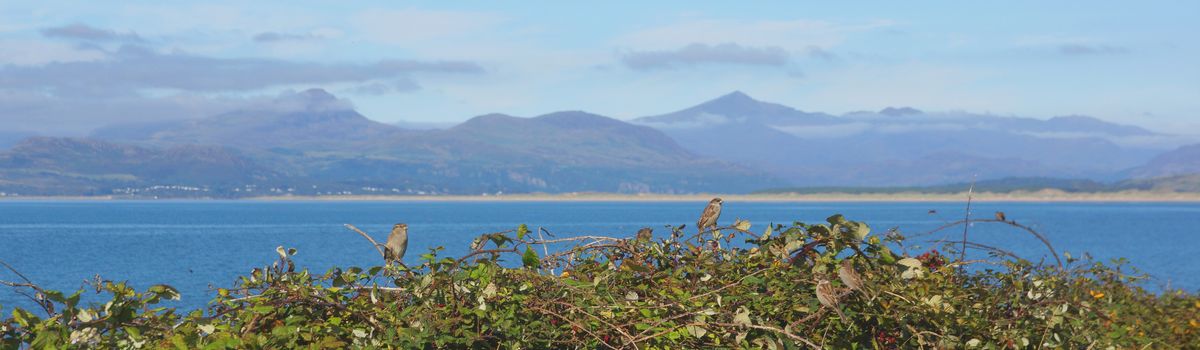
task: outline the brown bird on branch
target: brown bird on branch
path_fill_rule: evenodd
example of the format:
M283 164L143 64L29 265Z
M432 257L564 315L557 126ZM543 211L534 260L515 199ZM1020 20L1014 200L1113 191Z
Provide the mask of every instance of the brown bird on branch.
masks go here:
M849 288L854 291L865 292L865 287L861 275L854 269L852 261L847 259L841 263L837 273L841 281Z
M717 221L720 215L723 202L721 198L713 198L709 203L702 213L697 223L698 227L698 233L704 232L706 228L717 227Z
M402 259L407 249L408 243L408 226L403 223L395 224L384 246L384 255L385 261L389 263L394 262L403 264Z
M652 234L653 230L649 227L644 227L639 230L636 235L636 240L641 241L648 241L652 239Z
M995 214L995 219L999 221L1006 222L1007 222L1005 213L1001 211L997 211Z
M828 280L820 279L817 283L815 290L819 303L825 307L833 309L839 316L843 320L848 320L840 309L836 291L832 285Z

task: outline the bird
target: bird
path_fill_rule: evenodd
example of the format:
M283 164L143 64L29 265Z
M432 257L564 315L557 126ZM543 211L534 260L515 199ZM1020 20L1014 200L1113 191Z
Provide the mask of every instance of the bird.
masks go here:
M821 279L817 282L815 290L818 301L824 306L833 309L838 314L841 319L846 320L846 317L840 309L836 291L832 285L828 280Z
M643 227L637 232L636 236L636 240L641 241L648 241L652 239L652 235L653 229L649 227Z
M995 216L996 220L1000 221L1007 222L1005 213L1001 211L997 211L995 214Z
M852 290L861 292L865 292L862 276L854 269L852 261L847 259L841 263L837 272L840 279L843 283Z
M721 198L713 198L703 211L697 223L698 227L698 233L703 233L706 228L717 226L717 221L721 212L721 207L723 202Z
M408 243L408 225L403 223L399 223L394 225L392 230L385 244L384 251L384 260L389 263L394 262L401 263L403 257L407 249Z

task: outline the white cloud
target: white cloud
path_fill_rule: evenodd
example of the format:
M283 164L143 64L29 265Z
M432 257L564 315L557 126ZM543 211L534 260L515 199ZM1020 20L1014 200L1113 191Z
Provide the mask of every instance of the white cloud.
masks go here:
M790 58L788 53L778 46L764 47L748 47L732 43L713 45L694 43L675 50L655 51L639 51L626 53L621 59L627 67L637 70L666 69L692 65L713 63L724 64L775 66L782 66L787 64Z
M54 42L42 40L14 39L0 39L0 66L7 65L38 65L53 62L69 62L97 60L106 57L103 52L79 47L71 44Z

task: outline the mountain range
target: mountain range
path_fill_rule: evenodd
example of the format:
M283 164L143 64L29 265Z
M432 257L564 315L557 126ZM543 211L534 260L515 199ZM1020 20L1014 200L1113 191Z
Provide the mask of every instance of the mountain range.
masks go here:
M756 100L740 92L734 92L693 107L667 114L637 118L634 122L661 130L699 154L743 163L764 169L790 182L810 186L901 186L941 184L966 181L976 177L992 178L1013 177L1074 177L1110 180L1123 170L1140 165L1162 151L1119 144L1157 136L1154 132L1138 127L1108 123L1091 117L1075 116L1056 117L1048 120L963 113L930 113L911 108L889 108L876 112L855 112L839 116L801 111L786 106Z
M908 107L891 107L875 112L856 112L839 115L802 111L783 105L760 101L738 91L676 112L624 121L580 111L562 111L529 118L498 114L481 115L456 125L378 123L360 114L347 102L317 88L278 98L274 103L193 120L117 125L100 128L86 138L10 137L8 149L0 152L0 195L98 195L224 197L275 195L380 194L462 194L594 192L648 193L747 192L771 188L850 186L935 186L961 183L972 179L1039 178L1080 178L1058 183L1085 186L1124 179L1142 180L1142 188L1154 188L1151 178L1173 177L1169 190L1187 190L1189 174L1200 173L1200 144L1169 151L1142 144L1164 135L1134 126L1116 124L1085 116L1054 117L1048 120L958 112L927 112Z

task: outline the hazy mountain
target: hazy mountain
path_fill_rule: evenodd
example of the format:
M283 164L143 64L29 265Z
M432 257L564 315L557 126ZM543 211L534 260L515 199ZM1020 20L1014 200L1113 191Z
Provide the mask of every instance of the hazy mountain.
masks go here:
M523 118L499 114L478 116L449 129L424 132L373 145L371 159L355 159L351 167L366 170L350 176L365 182L378 182L397 175L397 170L419 173L454 182L454 186L436 185L429 190L444 191L451 188L468 193L491 192L560 192L583 191L678 193L711 191L715 188L736 192L749 191L768 184L782 184L759 172L748 170L743 167L702 158L688 152L663 133L656 130L589 113L573 111L553 113L533 118ZM335 171L339 177L349 176L345 172ZM413 175L410 182L417 183L420 177Z
M758 101L738 91L674 113L641 118L632 123L579 111L564 111L528 118L497 114L482 115L448 128L409 129L376 122L357 113L349 103L317 88L283 96L254 107L197 120L112 126L94 132L93 139L31 138L0 154L0 192L39 194L109 194L131 188L142 194L180 195L176 186L207 189L206 193L185 195L232 196L291 194L356 194L568 192L584 191L642 193L742 192L792 186L931 186L1006 178L1071 178L1117 180L1116 174L1158 177L1195 172L1198 146L1186 147L1150 160L1158 151L1128 146L1121 140L1155 138L1161 135L1136 127L1109 123L1089 117L1071 116L1046 120L954 112L937 114L910 107L891 107L875 112L855 112L837 116ZM1157 188L1161 182L1124 182L1125 188Z
M1032 192L1049 189L1067 192L1094 192L1113 191L1117 186L1096 181L1081 179L1071 179L1040 177L1009 177L1007 178L978 181L974 183L954 183L942 185L901 187L804 187L769 189L757 191L755 193L850 193L854 194L865 193L902 193L906 192L925 193L964 193L973 186L974 192L1007 193L1019 191Z
M108 194L113 188L187 185L208 188L211 196L235 196L285 194L355 194L567 192L585 191L639 193L742 192L785 184L756 170L695 155L658 130L584 112L570 111L525 118L496 114L480 116L445 130L408 130L371 121L323 90L308 90L294 99L268 106L184 122L114 126L93 134L106 140L66 139L32 139L7 152L0 152L6 171L0 175L0 191L51 194L91 193Z
M1153 137L1155 133L1138 127L1108 123L1094 118L1077 116L1057 117L1048 120L964 113L931 113L908 107L890 107L877 112L854 112L839 116L804 111L773 103L758 101L739 91L669 114L638 118L634 122L664 131L686 148L699 154L767 170L794 183L809 186L840 185L874 186L925 185L967 181L977 175L982 178L1045 176L1111 179L1119 171L1142 163L1151 158L1158 150L1122 146L1120 140Z
M292 95L282 96L273 103L255 108L231 112L207 118L177 122L122 125L103 128L94 133L91 137L108 140L164 144L216 144L236 147L259 148L340 149L353 148L402 135L406 131L397 127L368 119L357 112L347 103L320 89L311 89Z
M1128 189L1161 192L1200 192L1200 173L1192 173L1192 174L1173 176L1151 178L1131 179L1119 182L1116 186L1121 189Z
M24 139L31 137L36 135L31 133L16 131L10 131L0 130L0 149L6 149L11 147L19 142Z
M1200 174L1200 144L1194 144L1181 147L1171 151L1156 156L1144 165L1132 169L1128 172L1128 176L1136 179L1170 177L1182 175L1196 174Z
M457 123L443 122L426 122L404 121L398 121L391 124L400 128L410 130L444 130L457 125Z
M85 139L36 137L24 140L7 152L0 153L0 190L12 193L69 195L111 194L113 189L136 188L158 185L198 187L225 186L239 186L268 182L281 177L279 173L261 166L237 151L226 147L185 145L159 149Z

